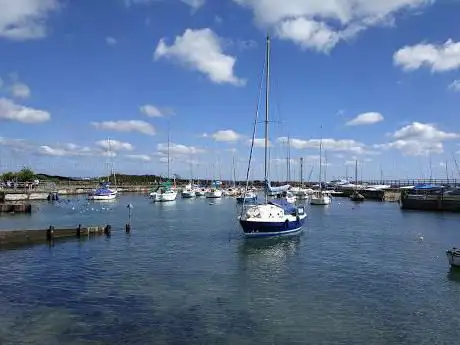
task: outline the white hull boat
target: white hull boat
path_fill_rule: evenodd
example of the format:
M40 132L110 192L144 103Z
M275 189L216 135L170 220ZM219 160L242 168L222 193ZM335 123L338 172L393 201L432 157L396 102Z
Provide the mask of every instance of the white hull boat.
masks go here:
M195 196L197 197L201 197L205 196L206 193L204 189L199 190L195 191Z
M206 192L205 194L206 198L221 198L222 196L222 191L217 189L215 190L211 190Z
M194 198L196 195L195 191L191 190L185 190L184 192L183 190L181 194L182 198Z
M175 201L177 196L177 192L172 190L170 190L162 193L158 193L156 196L155 201L158 202L166 202Z
M88 196L88 200L97 201L104 201L115 200L117 196L117 194L115 193L110 193L112 194L103 195L99 195L93 194L95 195L90 195Z
M293 204L296 202L297 198L293 193L289 192L288 191L285 198L288 203Z
M310 204L313 205L329 205L331 202L331 197L327 193L321 192L315 192L312 196L310 200Z

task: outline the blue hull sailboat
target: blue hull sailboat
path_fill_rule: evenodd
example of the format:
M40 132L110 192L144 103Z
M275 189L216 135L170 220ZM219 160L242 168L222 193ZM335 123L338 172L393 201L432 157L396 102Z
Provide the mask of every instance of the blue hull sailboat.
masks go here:
M267 36L266 45L266 71L265 75L266 79L265 92L265 165L264 169L265 177L265 181L264 196L265 200L263 204L255 205L244 208L244 201L239 221L246 237L269 237L293 235L300 233L306 219L306 215L304 207L297 207L286 202L286 200L274 200L268 203L268 192L280 192L290 186L271 187L268 175L268 143L269 103L270 69L270 38ZM252 142L246 179L246 186L245 195L248 191L248 185L252 155L254 145L255 133L255 127L258 121L258 110L257 112L254 127Z

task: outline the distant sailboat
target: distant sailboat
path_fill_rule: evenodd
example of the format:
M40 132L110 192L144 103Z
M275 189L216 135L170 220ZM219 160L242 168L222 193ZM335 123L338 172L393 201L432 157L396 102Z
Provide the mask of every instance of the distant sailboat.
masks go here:
M320 155L319 164L319 190L315 190L312 195L311 197L310 204L313 205L329 205L331 202L331 198L329 194L329 193L323 191L322 188L322 137L320 140L319 155Z
M181 193L182 198L194 198L196 195L195 188L194 190L193 183L193 179L192 162L190 162L190 182Z
M167 164L168 182L161 185L152 197L157 202L168 202L175 201L177 196L177 192L176 190L172 188L172 185L170 181L170 131L168 128L168 136L167 159ZM175 174L174 176L174 188L175 186Z
M357 189L358 185L358 176L357 178L358 171L357 173L358 166L357 159L355 162L355 187L354 192L350 195L350 199L353 201L358 202L364 201L365 197L361 194L359 193Z
M99 187L93 192L89 193L87 199L94 201L106 201L115 200L117 196L118 192L116 186L116 177L113 166L113 162L111 160L111 142L109 137L107 140L107 165L109 173L108 172L107 181L101 182ZM111 187L110 177L112 176L115 187Z
M268 191L272 192L276 189L280 191L288 191L283 187L271 187L268 174L269 167L268 150L269 98L270 76L270 39L267 35L266 45L265 100L265 138L264 173L265 177L264 204L256 205L245 208L244 205L239 218L239 222L246 237L267 237L291 235L301 232L306 218L304 207L296 207L282 200L268 202ZM255 132L254 130L252 141L251 151L248 170L246 178L246 189L245 194L248 190L248 185L252 152L254 141ZM254 127L257 124L257 113Z

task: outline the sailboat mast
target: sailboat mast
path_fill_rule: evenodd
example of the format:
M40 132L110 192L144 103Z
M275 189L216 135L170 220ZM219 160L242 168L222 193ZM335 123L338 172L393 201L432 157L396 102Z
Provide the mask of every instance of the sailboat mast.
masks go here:
M358 162L359 161L355 160L355 189L357 189L357 180L358 176L357 178L358 174Z
M167 156L167 171L168 181L170 178L170 128L168 124L168 139Z
M319 183L320 191L322 191L322 137L320 140L320 149L319 172Z
M110 158L111 154L111 144L110 137L108 137L107 140L107 168L108 172L107 181L108 183L110 181L110 177L112 174L112 170Z
M270 38L267 34L266 43L266 62L267 66L266 77L266 82L265 105L265 146L264 157L265 161L264 170L265 183L268 183L268 149L269 143L268 138L269 134L268 130L269 114L269 103L270 81ZM269 202L268 201L267 188L265 188L265 203Z
M448 162L446 159L445 165L445 169L447 181L447 184L449 184L449 179L448 166Z
M233 152L232 162L233 168L233 187L236 187L236 174L235 157L235 153Z
M303 157L301 157L300 160L300 184L302 188L303 185Z

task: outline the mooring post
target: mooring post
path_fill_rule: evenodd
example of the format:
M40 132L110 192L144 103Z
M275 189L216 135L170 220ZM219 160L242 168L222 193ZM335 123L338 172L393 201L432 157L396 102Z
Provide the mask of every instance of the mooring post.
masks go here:
M77 238L80 238L81 236L81 224L79 224L77 229L76 234Z
M111 225L106 225L104 229L104 234L108 237L112 236L111 235Z
M130 202L127 206L128 210L128 222L125 227L126 233L130 233L131 229L131 211L133 208L133 206Z
M54 228L55 230L54 226L51 226L51 224L47 230L47 234L46 232L47 237L47 241L48 239L50 245L53 245L54 243Z

